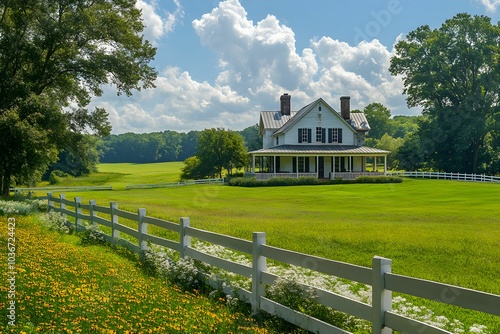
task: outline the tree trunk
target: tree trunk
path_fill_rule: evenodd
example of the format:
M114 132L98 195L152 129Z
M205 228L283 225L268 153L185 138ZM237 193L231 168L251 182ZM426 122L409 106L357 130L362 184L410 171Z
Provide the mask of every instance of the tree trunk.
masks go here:
M1 192L2 196L7 197L9 196L10 192L10 173L4 173L1 178L2 183L1 181L2 187Z

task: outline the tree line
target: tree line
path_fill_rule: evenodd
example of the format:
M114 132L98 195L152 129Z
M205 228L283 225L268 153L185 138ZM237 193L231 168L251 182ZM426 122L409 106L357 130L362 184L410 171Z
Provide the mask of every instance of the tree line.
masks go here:
M106 163L128 162L139 163L182 161L195 155L197 151L200 135L209 129L202 131L193 130L186 133L168 130L161 132L144 133L140 134L132 133L128 133L117 135L111 135L105 138L99 143L98 147L101 153L100 161ZM256 124L241 131L231 131L242 137L244 145L248 151L261 149L261 139L258 134L258 128ZM202 141L201 146L204 146Z

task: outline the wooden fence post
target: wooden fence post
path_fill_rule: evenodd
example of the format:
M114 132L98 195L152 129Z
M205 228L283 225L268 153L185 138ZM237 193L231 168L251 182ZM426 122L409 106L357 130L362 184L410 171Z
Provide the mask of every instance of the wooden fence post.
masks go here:
M260 297L265 295L265 288L261 281L261 273L267 269L266 257L261 255L261 246L266 244L266 234L263 232L253 232L252 249L252 290L251 299L252 311L255 316L260 310Z
M90 222L92 226L93 227L97 227L97 223L94 221L94 217L98 214L94 212L94 206L96 205L96 201L94 200L90 200L89 203L89 210Z
M63 201L65 198L65 194L60 194L59 196L60 208L61 212L61 216L66 220L66 214L62 211L66 209L66 205L63 202Z
M48 200L48 212L51 212L51 208L52 209L54 208L54 204L52 194L50 191L48 194L47 192Z
M187 248L191 246L191 237L186 234L186 227L190 227L190 218L186 217L182 217L181 219L180 217L180 255L181 259L186 257L186 253L185 252Z
M145 253L147 250L147 242L146 242L144 234L147 234L148 224L143 222L143 220L146 215L146 209L144 208L139 208L138 211L138 245L140 249L140 257L141 261L143 261L145 257Z
M75 216L76 214L75 221L75 228L77 232L83 229L82 223L82 219L80 217L82 212L81 205L81 197L76 197L74 198L75 202Z
M115 224L118 224L118 217L115 212L118 208L118 206L116 202L111 202L110 205L110 219L112 231L111 238L112 236L112 243L116 245L116 243L120 237L120 231L115 228Z
M392 311L392 291L385 289L385 273L391 273L392 260L376 256L372 259L372 270L373 274L372 289L372 308L373 312L372 327L372 334L391 334L393 330L385 326L385 311Z

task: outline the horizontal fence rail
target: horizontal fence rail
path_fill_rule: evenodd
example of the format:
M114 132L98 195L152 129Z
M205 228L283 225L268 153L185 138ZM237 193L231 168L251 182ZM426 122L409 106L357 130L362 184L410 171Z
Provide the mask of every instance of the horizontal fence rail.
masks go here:
M388 172L388 175L395 176L407 177L422 178L434 179L455 180L463 181L480 182L500 182L500 176L493 176L481 174L456 173L442 172L411 171L410 171L408 172Z
M252 279L252 291L239 288L232 290L227 287L223 289L225 293L235 295L243 301L250 301L254 315L262 311L281 318L302 328L317 333L351 333L340 328L282 305L265 297L265 286L273 284L280 277L267 271L267 258L277 261L352 281L363 283L372 287L372 305L363 303L335 293L301 283L301 289L314 291L314 301L324 305L372 323L372 333L377 334L390 333L394 330L412 333L417 327L419 333L450 333L445 330L393 312L392 307L392 292L397 292L485 313L500 316L500 296L447 284L398 275L391 272L392 260L374 256L371 268L354 265L270 246L266 245L266 235L262 232L254 232L251 241L224 235L191 227L189 218L180 218L180 223L171 222L146 215L146 209L138 209L136 213L120 210L116 202L111 202L109 206L100 206L93 200L84 205L78 196L73 201L66 199L63 193L57 198L48 193L46 197L40 198L48 200L49 211L60 213L64 217L74 217L77 231L86 229L81 221L87 221L93 226L98 224L111 228L111 234L102 234L105 240L116 245L122 245L142 256L148 248L148 242L179 252L181 258L190 257L219 268ZM205 253L193 247L191 243L192 238L241 252L252 257L251 265L245 265ZM178 242L148 233L149 224L159 227L178 234ZM138 224L133 228L120 223L121 218ZM135 243L121 237L122 232L137 241ZM220 286L220 282L209 280L215 288ZM89 214L84 214L81 210L86 210ZM103 213L107 218L98 215Z
M224 178L217 178L215 179L204 179L187 181L168 183L149 184L145 184L127 185L125 190L140 189L166 188L178 187L199 184L224 184Z
M20 187L16 188L10 188L10 192L18 193L35 191L44 192L50 191L63 192L74 192L93 191L108 190L112 190L112 185L108 186L76 186L72 187L68 186L40 187L24 188Z

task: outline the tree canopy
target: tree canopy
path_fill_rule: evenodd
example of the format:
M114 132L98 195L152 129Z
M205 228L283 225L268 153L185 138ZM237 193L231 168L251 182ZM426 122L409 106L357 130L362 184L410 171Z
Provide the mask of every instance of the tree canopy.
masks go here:
M140 12L135 6L135 0L29 0L25 1L3 1L0 5L0 130L0 178L2 194L7 195L12 180L20 182L36 174L41 174L49 164L56 160L59 152L71 141L77 140L84 133L103 136L108 135L111 129L105 109L90 110L85 109L92 97L102 95L102 85L111 84L116 85L118 94L131 95L134 89L154 87L156 72L149 64L157 51L142 36L143 27Z
M184 162L186 166L183 169L181 177L183 179L202 177L222 177L224 169L231 175L233 168L239 169L245 166L248 162L247 149L244 144L244 139L239 133L229 130L212 128L204 130L200 133L197 146L195 157L187 159Z
M395 45L395 55L391 60L390 72L394 75L402 75L408 107L421 106L425 117L422 121L417 136L412 137L412 146L417 138L425 148L418 153L435 168L441 170L463 172L498 172L499 149L500 111L500 26L491 24L490 18L483 16L472 16L468 14L459 14L446 21L439 29L432 29L428 26L421 26Z

